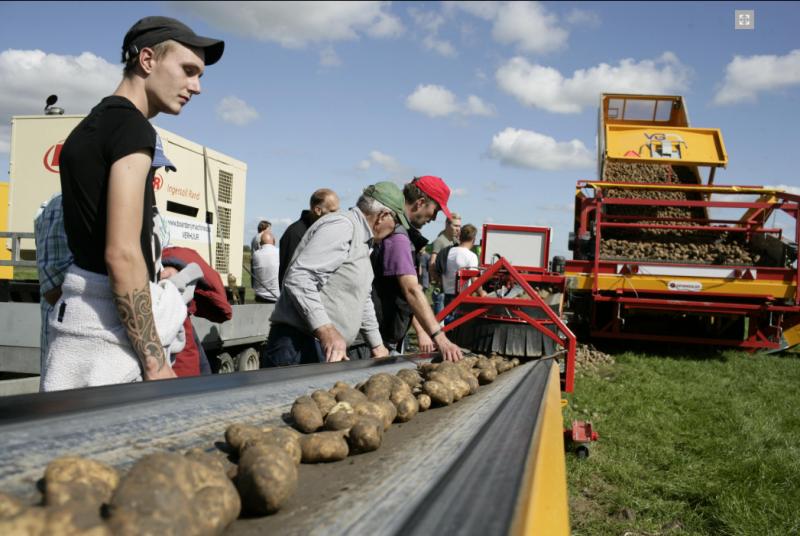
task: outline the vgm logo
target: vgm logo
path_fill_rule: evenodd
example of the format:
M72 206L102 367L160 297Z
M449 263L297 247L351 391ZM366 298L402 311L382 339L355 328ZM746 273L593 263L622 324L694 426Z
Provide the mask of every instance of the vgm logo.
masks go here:
M43 165L50 172L58 174L59 172L59 168L60 154L65 140L62 140L48 148L43 157Z

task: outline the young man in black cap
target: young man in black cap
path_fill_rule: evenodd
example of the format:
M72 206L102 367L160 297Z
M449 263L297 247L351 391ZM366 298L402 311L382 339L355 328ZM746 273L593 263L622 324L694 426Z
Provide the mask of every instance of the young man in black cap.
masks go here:
M152 240L155 197L152 185L156 132L148 120L161 112L178 115L193 96L200 93L200 78L206 66L219 61L224 49L224 41L199 36L183 23L167 17L145 17L132 26L125 36L122 47L123 78L113 95L104 98L70 134L63 146L60 169L65 229L75 261L66 274L62 299L56 305L48 327L54 339L49 352L68 352L85 356L77 370L48 371L61 378L60 388L176 377L171 369L154 321L150 284L157 280ZM86 325L87 318L93 319L97 326Z

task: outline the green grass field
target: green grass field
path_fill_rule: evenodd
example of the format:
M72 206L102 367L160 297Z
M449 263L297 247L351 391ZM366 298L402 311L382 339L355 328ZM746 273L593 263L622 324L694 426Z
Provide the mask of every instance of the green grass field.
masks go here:
M600 373L579 376L565 416L565 423L575 418L592 420L601 437L592 447L591 456L583 461L570 454L567 458L571 521L574 535L800 535L800 377L800 359L797 354L753 356L736 351L695 351L662 355L627 352L615 354L616 364L601 369Z

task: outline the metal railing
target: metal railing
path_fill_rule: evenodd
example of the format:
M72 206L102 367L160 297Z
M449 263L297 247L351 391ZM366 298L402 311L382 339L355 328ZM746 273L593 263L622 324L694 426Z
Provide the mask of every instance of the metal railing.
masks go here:
M12 256L11 260L0 260L0 266L27 267L37 267L36 261L24 260L20 259L20 244L22 239L34 239L34 232L20 232L0 231L0 239L11 239L11 250Z

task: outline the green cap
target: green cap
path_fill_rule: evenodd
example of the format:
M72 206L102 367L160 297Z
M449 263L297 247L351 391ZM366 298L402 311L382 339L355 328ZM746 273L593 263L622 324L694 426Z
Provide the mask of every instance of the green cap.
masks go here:
M410 226L405 214L405 199L403 193L395 183L388 181L383 181L367 187L363 193L381 203L391 210L404 228L409 229Z

